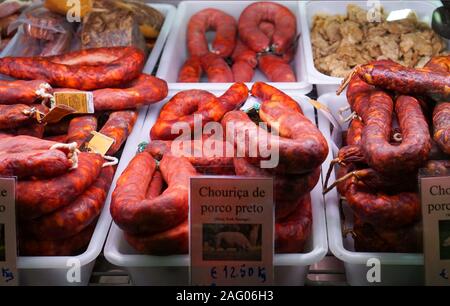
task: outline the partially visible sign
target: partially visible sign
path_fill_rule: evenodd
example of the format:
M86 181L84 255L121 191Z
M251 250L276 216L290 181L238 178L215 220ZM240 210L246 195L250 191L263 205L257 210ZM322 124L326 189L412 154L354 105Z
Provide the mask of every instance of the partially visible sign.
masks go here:
M423 244L425 263L425 277L426 285L450 286L450 170L445 174L440 173L439 177L431 173L421 173L420 180L420 187L422 208L423 224Z
M208 177L191 177L190 200L190 245L191 267L191 284L196 285L269 285L273 283L274 216L273 193L273 180L268 178Z
M16 178L0 178L0 286L9 286L18 284L18 278L16 264L17 258L16 235L15 201L15 188Z

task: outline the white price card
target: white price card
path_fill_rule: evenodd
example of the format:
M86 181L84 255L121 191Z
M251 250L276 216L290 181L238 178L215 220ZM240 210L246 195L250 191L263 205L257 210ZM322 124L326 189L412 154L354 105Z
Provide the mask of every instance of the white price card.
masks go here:
M432 173L425 173L421 172L420 179L420 185L423 225L423 244L425 264L425 279L426 285L441 286L450 286L450 171L444 174L440 172L439 177Z
M235 286L248 285L273 285L274 216L273 193L273 180L269 178L250 178L205 176L191 178L190 193L190 238L191 284L196 285L214 286L221 285Z
M4 178L0 178L0 286L9 286L18 284L18 278L16 266L17 257L16 236L15 200L15 190L16 178Z

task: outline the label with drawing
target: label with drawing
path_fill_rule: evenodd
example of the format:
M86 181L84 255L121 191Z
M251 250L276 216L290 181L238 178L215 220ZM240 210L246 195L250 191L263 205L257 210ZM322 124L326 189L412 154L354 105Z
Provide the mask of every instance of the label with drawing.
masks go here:
M212 286L221 285L273 285L274 216L273 199L273 180L269 178L255 178L215 177L191 177L190 196L190 247L191 269L191 284Z
M423 243L425 266L425 279L426 285L450 286L450 171L447 173L439 173L439 177L432 173L421 173L420 180L420 185L423 225Z
M18 284L16 264L17 257L16 236L15 202L15 190L16 178L1 177L0 180L0 273L0 286L9 286Z

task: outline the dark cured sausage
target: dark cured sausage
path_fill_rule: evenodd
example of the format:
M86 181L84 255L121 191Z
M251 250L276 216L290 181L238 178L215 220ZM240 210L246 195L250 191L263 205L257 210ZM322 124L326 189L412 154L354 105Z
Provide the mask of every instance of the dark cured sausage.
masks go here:
M217 9L209 8L201 11L192 16L188 24L187 33L187 44L188 50L191 56L196 56L201 57L209 53L208 43L205 35L207 31L212 30L216 32L215 38L212 44L212 53L219 55L221 57L227 57L232 54L236 41L237 26L236 21L233 17Z
M274 181L275 203L275 212L277 220L284 218L296 209L300 199L312 190L316 185L320 177L320 168L315 169L313 172L301 175L293 176L295 175L274 175L264 169L259 168L246 161L244 158L235 158L234 161L235 172L237 176L258 177L273 177Z
M45 136L57 136L65 134L69 133L68 132L69 126L71 119L64 119L56 123L51 124L47 124L45 127Z
M115 141L113 145L110 148L107 153L109 155L114 155L122 146L125 141L132 131L138 115L136 111L120 111L111 113L106 123L99 132L104 135L113 138Z
M189 223L186 218L186 221L178 225L163 232L149 235L135 235L125 232L124 235L126 241L136 250L140 253L145 254L162 256L180 254L187 254L189 249Z
M389 174L403 172L414 172L427 160L431 147L431 142L428 125L424 117L418 100L412 97L406 96L399 96L396 101L395 108L402 134L402 141L400 145L394 146L389 143L392 123L393 102L389 95L380 92L371 96L369 107L363 118L366 125L363 130L362 141L362 147L368 164L373 168L381 173Z
M445 102L437 105L433 112L433 121L434 131L433 138L438 144L442 151L443 151L447 154L450 154L450 102Z
M67 137L66 142L69 143L76 142L78 149L86 141L93 131L97 131L97 118L92 115L82 116L73 118L70 122L68 129Z
M302 173L311 171L321 165L325 159L328 152L328 146L324 137L313 123L302 114L300 106L291 98L282 92L271 86L257 81L252 88L252 94L263 101L259 112L261 120L271 126L277 125L280 137L270 134L265 130L256 126L246 113L239 111L233 111L226 114L222 121L222 125L227 132L228 137L233 137L228 139L234 139L234 143L238 150L242 149L243 152L238 152L240 156L254 159L256 161L263 159L258 151L257 156L253 156L249 143L252 138L257 137L258 142L264 141L269 148L279 148L279 164L274 170L280 173Z
M32 108L28 105L20 104L16 104L14 105L0 105L0 129L10 129L29 124L33 122L33 120L31 113Z
M356 118L351 121L351 122L347 131L346 141L347 145L360 145L362 140L361 137L362 137L362 133L364 126L363 122L357 118Z
M178 77L178 82L187 83L193 83L200 82L200 81L202 74L202 68L201 61L199 57L192 57L186 60L186 61L181 68Z
M31 238L19 237L19 254L22 256L73 256L82 253L88 246L95 229L95 222L80 233L72 237L59 240L49 240L39 241Z
M450 98L450 74L437 71L431 71L427 68L408 68L392 61L384 60L374 62L356 67L350 76L357 75L367 83L373 85L403 94L426 94L439 97ZM348 77L343 83L338 91L339 94L348 83Z
M281 54L285 52L294 42L297 31L297 23L295 15L287 8L279 4L272 2L257 2L250 5L242 12L238 22L238 26L239 34L244 43L245 43L256 52L261 52L268 51L272 47L276 53ZM259 27L260 23L266 21L273 23L275 27L272 39L269 39Z
M150 200L146 199L147 189L151 181L156 168L156 163L150 154L144 152L135 156L123 173L119 179L112 197L111 208L111 214L116 224L125 231L134 234L148 234L160 232L170 229L182 223L188 217L188 194L190 177L198 175L187 159L174 157L166 154L160 162L160 170L168 187L160 196Z
M38 138L22 135L24 136L15 136L17 137L12 136L4 137L0 139L0 154L9 153L18 153L33 150L46 150L50 149L54 145L58 143L56 142L44 140Z
M64 135L59 135L44 137L44 140L47 140L57 142L65 143L67 142L67 138L68 138L67 134L62 134Z
M270 82L296 82L295 74L291 67L284 59L280 57L275 55L267 54L268 55L263 55L259 57L258 66L259 68L264 74Z
M306 243L311 233L312 217L311 199L309 194L301 199L297 210L292 213L292 214L281 220L276 222L275 227L275 253L298 253L303 252Z
M224 114L229 111L239 108L248 98L248 89L244 83L235 83L219 98L208 92L203 90L189 90L180 92L164 105L155 124L151 129L150 136L152 140L172 140L178 137L181 133L181 131L172 130L174 124L186 123L190 128L190 132L194 132L194 115L201 116L201 122L202 126L211 121L217 122L221 120Z
M6 81L0 80L0 104L31 104L36 102L42 99L52 93L51 86L46 82L42 80L23 81L19 80L11 81Z
M102 169L100 175L92 185L71 204L61 209L37 219L26 221L22 227L26 233L34 237L38 240L57 240L71 237L81 232L93 222L100 214L104 204L114 173L114 168L110 166Z
M165 81L149 75L141 74L139 77L124 87L120 88L107 88L95 90L93 92L94 108L97 111L114 111L119 110L134 109L140 106L155 103L165 98L168 93L168 87ZM58 89L54 91L61 92L61 91L76 92L80 90L68 89Z
M147 190L146 195L146 199L153 199L159 196L163 190L164 188L164 180L160 170L156 170L153 175L152 179Z
M16 189L16 204L18 208L18 213L21 218L26 220L33 219L52 212L71 203L91 185L98 178L103 162L102 155L89 153L80 153L78 159L78 167L74 170L55 178L45 180L33 181L18 181Z
M112 87L119 87L123 84L131 81L138 77L144 66L145 57L142 51L133 47L112 47L108 48L91 49L72 52L60 57L6 57L0 59L0 73L5 74L18 79L41 79L46 81L55 87L72 88L83 90L91 90ZM74 63L67 63L69 57L75 61L86 58L85 62L80 64ZM85 65L87 60L96 61L97 65ZM104 60L104 54L109 60L105 64ZM65 62L68 64L62 64L58 62ZM98 62L102 62L99 66Z
M0 154L0 176L16 176L20 179L33 177L40 178L49 178L58 176L68 172L73 165L72 159L68 158L67 154L59 150L34 150L30 151L15 153Z
M206 73L208 78L208 82L213 83L228 83L234 81L233 73L227 62L219 56L212 53L202 56L201 59L202 68Z

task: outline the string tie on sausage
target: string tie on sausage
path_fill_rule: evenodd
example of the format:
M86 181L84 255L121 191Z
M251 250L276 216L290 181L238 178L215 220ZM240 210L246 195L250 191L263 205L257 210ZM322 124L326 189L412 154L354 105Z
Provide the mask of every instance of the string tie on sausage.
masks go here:
M52 88L49 83L43 83L39 85L39 90L38 88L35 92L37 95L38 96L44 99L50 99L54 96L50 93Z
M71 161L73 166L69 169L72 170L78 168L78 153L80 153L80 152L77 148L77 144L78 143L74 142L72 143L66 144L62 143L58 143L49 148L51 149L49 150L62 149L66 150L68 151L67 156Z
M110 166L114 166L117 165L119 160L118 159L118 158L112 156L108 156L107 155L103 156L104 159L110 162L106 162L102 165L102 169L103 168Z

